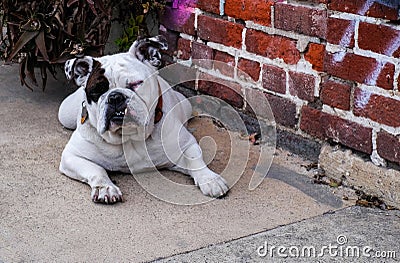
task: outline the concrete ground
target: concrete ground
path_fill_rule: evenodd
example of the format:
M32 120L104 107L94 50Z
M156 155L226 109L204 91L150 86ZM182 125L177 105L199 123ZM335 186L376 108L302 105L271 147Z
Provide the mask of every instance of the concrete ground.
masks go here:
M332 189L326 186L312 184L310 178L305 176L304 161L279 150L267 177L255 191L248 191L248 185L254 164L250 161L243 176L225 198L199 205L187 206L170 204L148 194L131 175L113 174L112 178L122 190L126 201L112 206L95 204L90 199L90 190L88 186L60 174L58 169L61 153L71 134L57 122L57 112L60 101L73 90L61 75L58 81L50 80L44 93L38 89L33 92L19 85L17 66L2 66L0 68L0 183L0 262L144 262L158 260L165 262L250 262L256 261L277 262L286 254L292 258L296 253L296 247L301 253L302 246L315 246L319 252L322 246L342 244L360 247L371 246L374 251L396 251L399 258L400 221L399 213L353 207L354 199L343 201L339 189ZM198 138L210 134L217 142L216 155L209 166L217 172L221 171L227 158L226 139L224 131L213 126L210 121L194 120L190 127ZM334 256L323 253L322 262L368 262L366 257L358 259ZM188 183L189 179L179 174L163 171L169 178ZM257 156L258 146L251 146L250 157ZM300 254L293 262L311 261ZM273 246L286 246L286 250L276 248L271 250ZM390 258L380 262L390 262Z
M208 246L197 250L158 260L153 262L243 262L399 262L400 253L398 241L400 236L399 230L400 226L400 211L385 211L374 209L354 206L291 224L286 225L231 241Z

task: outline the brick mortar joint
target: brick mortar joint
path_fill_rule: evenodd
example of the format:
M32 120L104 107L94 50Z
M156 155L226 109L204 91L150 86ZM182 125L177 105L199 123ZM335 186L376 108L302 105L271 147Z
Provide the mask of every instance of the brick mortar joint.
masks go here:
M289 70L313 75L317 77L314 96L318 97L319 93L318 87L319 87L318 81L321 82L321 76L319 72L311 70L309 68L298 71L298 65L290 65L285 63L280 59L270 59L263 56L259 56L247 51L245 46L246 40L246 30L253 29L272 35L287 37L296 40L306 38L308 42L322 44L321 39L274 28L274 24L270 27L259 25L251 21L247 21L242 33L242 48L240 49L224 46L225 45L209 42L205 42L195 37L181 33L181 37L204 44L214 49L234 55L235 59L235 70L233 79L228 77L224 80L241 82L237 75L238 61L241 58L252 60L260 63L261 69L256 87L251 85L251 88L289 100L295 103L296 107L296 117L298 121L294 129L277 124L277 126L293 133L317 141L321 140L302 131L299 127L301 119L301 108L309 103L291 95L289 90L288 79ZM400 73L400 59L381 54L360 48L358 40L358 30L360 22L369 22L373 21L378 25L387 25L378 19L367 18L366 20L357 20L354 38L355 42L354 48L349 49L345 47L344 52L372 58L381 61L389 62L395 64L394 83L394 98L392 92L374 86L370 86L362 84L358 87L372 89L373 93L398 100L400 100L400 96L396 93L398 90L397 86ZM385 160L380 157L377 151L377 145L376 138L378 133L382 130L384 130L391 134L397 135L400 134L400 128L393 127L381 124L364 117L355 116L351 109L343 114L338 114L338 109L327 110L328 105L323 105L323 111L351 122L357 123L365 127L372 129L372 144L373 150L370 156L372 161L376 164L372 158L378 158L378 163ZM282 94L263 89L261 84L262 80L263 68L265 64L277 66L285 70L286 78L286 94ZM354 91L356 87L352 86L350 106L353 107L354 103ZM332 47L344 48L327 42L327 51L332 51ZM242 90L242 95L246 98L246 88ZM243 109L247 108L245 98ZM350 13L349 17L359 17ZM302 53L302 60L304 60L304 54ZM249 85L246 81L242 82ZM219 78L224 75L218 75ZM196 87L199 87L197 82Z
M317 77L319 77L320 72L313 69L311 64L302 56L298 63L293 65L285 63L281 58L272 59L259 55L246 51L248 50L239 49L212 42L207 42L207 46L219 51L228 53L233 56L237 55L238 57L254 61L260 63L261 65L265 64L272 65L285 69L301 73L305 73Z
M386 98L389 98L400 101L400 94L391 90L387 90L379 88L380 87L365 85L367 84L361 84L357 86L357 87L362 90L365 90L374 95L377 95L382 96Z
M322 110L322 112L327 113L331 115L339 117L345 120L359 124L363 126L364 127L379 130L383 129L390 133L394 135L400 135L400 127L393 127L383 124L377 122L367 118L359 116L354 115L353 111L349 111L338 109L336 109L328 105L324 104Z
M399 91L399 87L398 89L400 82L399 84L400 72L400 62L398 63L396 63L395 66L394 80L393 84L394 86L394 90L393 90L396 95Z
M400 58L398 58L377 53L369 50L365 50L360 48L356 46L353 48L349 48L341 46L337 44L333 44L328 42L326 45L326 51L332 54L334 54L340 52L344 52L347 54L352 54L359 55L364 57L373 58L381 62L389 62L395 64L396 64L400 63Z
M256 61L263 65L264 64L269 64L276 65L289 71L291 67L296 69L295 71L297 72L297 65L289 65L279 60L281 59L275 59L271 60L262 56L255 57L252 53L248 52L245 50L238 50L234 48L231 51L237 58L238 56ZM400 70L397 64L400 60L376 53L355 48L350 51L352 51L356 54L367 56L366 51L370 57L377 59L385 59L389 58L389 62L393 62L396 66L396 74L399 75ZM294 34L290 32L282 30L278 30L270 28L264 26L260 26L266 30L268 34L272 33L278 36L277 31L286 32L281 34L283 36L292 38L297 36L299 38L305 36L301 34ZM312 71L307 71L310 69L306 69L304 73L311 74L319 78L318 72ZM318 38L312 37L305 37L311 40ZM199 43L205 43L200 40L198 40ZM226 49L222 49L221 51L226 52ZM243 31L247 31L247 28L244 28ZM328 45L335 46L335 45L328 43ZM256 30L260 29L257 25ZM380 19L372 19L376 21ZM190 36L190 40L194 41ZM210 42L206 45L210 46ZM211 46L211 47L215 48L215 46ZM262 76L261 73L260 71L260 76ZM349 52L350 50L345 50ZM382 94L381 92L378 94ZM257 24L252 24L255 25ZM260 81L261 77L259 80Z
M240 85L242 93L246 88L253 88L254 86L245 81L243 81L239 79L234 79L221 73L213 68L212 69L208 69L201 67L196 66L199 72L208 74L211 76L216 77L224 81L227 81L236 83L239 85ZM248 87L251 86L253 87Z
M384 158L381 157L378 152L377 137L380 130L373 128L372 131L372 153L370 157L371 160L375 165L385 167L387 166L387 163Z
M179 36L180 37L183 39L188 40L192 41L191 42L191 43L196 41L196 38L194 36L183 33L180 33Z
M249 21L245 21L245 26L247 29L251 29L263 32L269 35L274 36L280 36L289 38L290 39L297 40L303 39L301 40L307 39L309 43L311 43L309 42L321 44L321 39L317 37L309 36L292 31L288 31L258 24L253 21L247 20Z
M271 28L275 28L275 8L273 4L271 7ZM247 28L247 23L246 26Z
M363 56L364 57L374 58L375 59L381 62L387 62L391 63L396 64L400 63L400 58L397 58L381 54L368 50L360 49L362 48L355 47L353 50L354 54Z
M360 21L356 21L354 27L354 46L353 51L354 53L354 49L360 48L359 47L359 25Z
M326 5L321 3L322 4L318 4L307 2L295 2L289 1L291 2L285 1L280 3L280 4L291 5L289 6L300 7L305 7L311 9L317 9L322 11L323 10L329 10Z
M287 90L286 94L279 93L263 88L262 81L254 82L249 82L240 78L232 78L221 73L214 69L208 69L200 67L197 67L200 72L208 74L214 77L217 77L225 81L228 81L236 83L241 86L241 91L244 96L247 88L248 89L258 90L262 92L292 101L296 106L296 117L300 116L301 108L309 103L307 101L299 98L295 96L290 93L288 85L287 86ZM285 74L290 74L287 70ZM288 83L288 76L286 80Z
M348 13L339 11L331 10L328 9L328 17L337 18L347 20L351 20L364 22L377 25L381 25L384 24L389 26L393 26L390 22L390 20L388 20L380 18L371 17L363 15Z
M295 128L290 128L277 123L276 124L276 129L279 129L283 131L289 132L295 135L298 135L304 138L314 141L318 143L323 143L326 141L315 137L301 130L298 126L297 124ZM299 115L297 117L300 123L302 117L303 116Z

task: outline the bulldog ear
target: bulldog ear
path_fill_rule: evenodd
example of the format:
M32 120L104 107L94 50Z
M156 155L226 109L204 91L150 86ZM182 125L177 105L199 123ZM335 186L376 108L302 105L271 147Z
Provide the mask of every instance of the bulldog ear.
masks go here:
M129 53L133 54L137 59L143 62L147 61L151 65L158 68L162 65L160 50L164 50L168 49L167 39L163 36L159 35L154 37L136 40L129 49Z
M79 87L85 84L87 79L88 79L89 75L92 70L93 60L91 57L85 56L87 57L75 59L66 60L65 67L64 66L66 78L69 80L74 79L75 83Z

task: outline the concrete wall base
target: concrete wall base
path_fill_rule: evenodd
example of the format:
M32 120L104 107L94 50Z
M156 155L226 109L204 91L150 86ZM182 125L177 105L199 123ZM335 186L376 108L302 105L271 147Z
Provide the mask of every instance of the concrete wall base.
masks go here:
M375 166L372 162L365 160L351 151L337 147L333 147L327 144L324 144L321 149L319 161L320 168L324 169L325 175L338 181L340 181L346 186L352 187L357 190L361 190L366 194L375 196L383 200L389 205L400 208L400 171L383 167Z

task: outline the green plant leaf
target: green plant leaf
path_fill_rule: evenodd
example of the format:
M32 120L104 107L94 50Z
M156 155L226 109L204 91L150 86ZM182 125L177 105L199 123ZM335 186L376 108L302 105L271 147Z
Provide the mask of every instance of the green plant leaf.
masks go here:
M126 32L128 36L132 36L134 33L134 28L132 27L129 28L128 29L127 27Z
M124 37L123 37L121 41L122 45L124 45L128 43L129 42L129 38L126 36Z
M138 25L142 24L144 19L144 15L140 15L136 17L136 22Z
M139 26L135 26L134 28L133 26L133 34L131 34L137 36L138 32L139 32L140 28Z
M134 17L133 16L129 19L128 24L131 26L135 26L136 25L136 21Z

